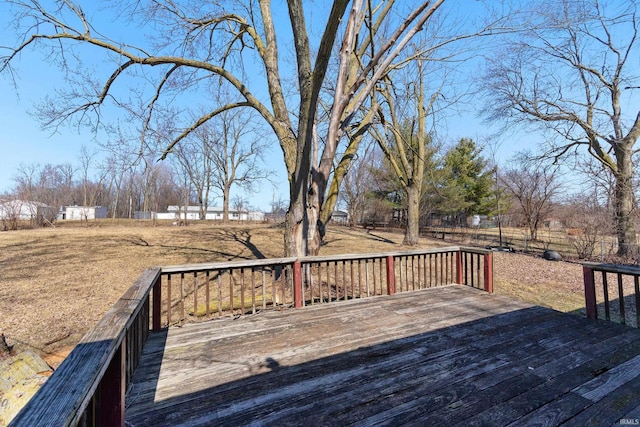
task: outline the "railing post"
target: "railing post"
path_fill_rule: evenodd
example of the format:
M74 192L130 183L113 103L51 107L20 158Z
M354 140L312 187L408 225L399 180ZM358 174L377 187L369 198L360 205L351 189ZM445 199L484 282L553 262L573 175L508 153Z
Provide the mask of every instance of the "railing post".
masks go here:
M295 308L302 308L302 282L301 265L300 261L295 261L293 264L293 280L294 290L293 288L294 296L294 304Z
M395 295L395 283L394 260L394 256L390 255L386 257L386 269L387 287L388 295Z
M456 253L456 283L459 284L463 284L463 275L462 258L463 252L462 254L462 249L458 249Z
M159 274L153 286L152 294L153 296L152 319L152 330L157 331L161 329L161 305L162 301L161 298L162 294L161 290L162 276Z
M484 255L484 290L489 293L493 293L493 255L491 252Z
M597 307L596 303L595 282L595 276L594 271L591 267L583 266L583 278L585 297L586 314L588 319L597 320Z
M125 337L112 359L98 387L99 399L96 411L96 420L98 426L125 426L125 404L126 382L126 337Z

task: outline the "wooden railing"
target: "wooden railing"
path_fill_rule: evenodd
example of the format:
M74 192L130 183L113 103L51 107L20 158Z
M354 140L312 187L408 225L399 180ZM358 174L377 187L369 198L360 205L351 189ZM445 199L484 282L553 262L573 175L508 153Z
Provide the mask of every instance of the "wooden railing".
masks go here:
M586 314L589 319L596 319L603 316L605 319L640 328L640 267L593 263L584 263L583 268Z
M451 247L438 249L376 254L362 254L292 258L269 259L172 266L162 268L162 310L163 326L208 320L216 317L244 315L271 308L301 307L380 295L386 295L454 283L463 284L493 292L492 251L472 248Z
M160 268L148 268L103 317L82 339L54 373L39 390L9 425L16 426L124 426L125 391L136 367L149 331L150 322L159 328L159 316L150 316L155 310L150 310L150 293L152 289L157 293L160 283Z
M59 367L10 424L10 426L124 426L126 389L137 365L150 329L159 330L169 325L227 315L242 315L270 308L301 307L379 295L387 295L455 283L463 284L492 292L492 251L467 248L452 247L432 250L376 254L273 259L178 266L147 269L104 316L92 330L88 332Z

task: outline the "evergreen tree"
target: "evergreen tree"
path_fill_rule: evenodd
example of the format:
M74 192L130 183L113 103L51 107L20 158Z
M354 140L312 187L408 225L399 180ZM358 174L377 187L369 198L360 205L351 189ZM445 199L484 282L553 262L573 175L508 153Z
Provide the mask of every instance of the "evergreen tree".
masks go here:
M466 224L466 218L472 215L485 215L490 213L494 207L493 176L495 170L489 167L489 162L481 154L481 150L472 139L463 138L445 154L440 172L440 181L438 191L440 197L439 208L441 213L450 216L451 222L456 225Z

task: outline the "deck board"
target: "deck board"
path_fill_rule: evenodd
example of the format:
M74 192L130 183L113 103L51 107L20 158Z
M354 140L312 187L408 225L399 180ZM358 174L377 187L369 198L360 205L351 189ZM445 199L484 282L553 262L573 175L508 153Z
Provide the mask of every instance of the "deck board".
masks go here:
M187 325L151 335L127 395L127 421L131 426L261 425L522 425L530 423L584 425L596 421L598 425L614 423L625 417L640 417L640 330L604 322L597 322L456 285L394 295L313 306L300 310L268 311L253 316Z

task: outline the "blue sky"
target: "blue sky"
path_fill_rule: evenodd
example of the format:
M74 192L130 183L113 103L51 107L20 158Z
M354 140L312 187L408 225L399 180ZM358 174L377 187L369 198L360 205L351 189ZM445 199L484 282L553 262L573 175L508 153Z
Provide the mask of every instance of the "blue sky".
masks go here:
M63 127L55 132L51 130L42 130L38 121L28 112L35 111L35 104L40 103L46 95L53 95L53 89L63 84L58 70L45 63L40 52L26 51L15 65L18 70L17 81L17 92L7 75L0 75L0 93L2 94L0 106L0 126L3 130L0 134L0 193L10 190L13 185L13 178L20 164L45 163L55 164L66 163L78 164L78 154L81 146L95 147L94 136L89 130ZM259 192L247 196L252 206L262 209L269 209L272 199L281 197L285 200L288 196L288 188L280 149L275 142L267 160L268 167L278 172L275 178L277 185L263 184ZM444 139L449 142L453 142L462 137L470 137L480 142L486 141L495 129L488 128L476 118L476 113L472 107L459 115L452 115L447 119ZM500 143L499 160L506 160L515 152L523 148L534 137L510 136L508 142ZM7 29L7 24L10 19L9 9L6 2L0 2L0 46L11 46L16 44L11 31ZM125 27L120 27L119 31L126 33L130 31ZM86 63L91 63L92 58L85 58Z

